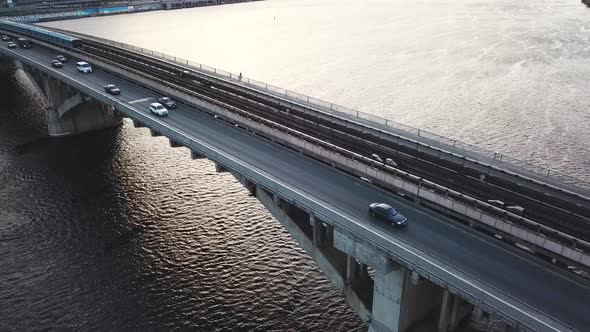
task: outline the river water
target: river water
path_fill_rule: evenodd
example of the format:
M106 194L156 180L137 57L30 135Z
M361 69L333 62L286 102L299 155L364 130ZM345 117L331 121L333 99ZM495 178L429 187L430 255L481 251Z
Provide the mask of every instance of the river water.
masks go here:
M41 327L53 329L114 330L190 329L200 331L224 330L351 331L367 329L288 233L229 175L215 173L212 163L203 160L193 161L185 148L171 149L164 138L152 138L146 129L136 129L128 122L116 129L64 139L46 139L43 101L20 72L12 80L1 79L0 140L0 329L29 330ZM458 0L449 1L371 0L271 0L262 2L54 22L49 25L91 34L153 49L257 79L539 163L582 177L590 177L590 154L584 143L590 141L588 79L590 75L590 10L573 0L550 0L533 2Z

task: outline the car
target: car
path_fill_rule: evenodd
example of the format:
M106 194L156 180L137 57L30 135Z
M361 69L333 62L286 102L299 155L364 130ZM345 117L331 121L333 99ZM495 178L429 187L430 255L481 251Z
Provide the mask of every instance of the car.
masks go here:
M176 104L173 100L168 97L162 97L158 99L158 102L167 108L176 108L177 105Z
M104 86L105 93L106 92L113 95L119 95L120 93L120 89L115 86L116 85L111 84Z
M82 61L78 62L77 61L76 66L77 70L83 73L92 73L92 69L91 65L86 62Z
M68 60L65 56L61 55L57 55L59 56L56 56L56 59L63 63L67 63L68 61Z
M168 111L162 104L158 103L152 103L149 108L151 113L153 113L160 116L164 116L168 115Z
M7 45L8 48L15 48L17 47L16 43L12 42L8 42Z
M60 61L56 60L52 60L51 63L52 67L59 68L63 68L63 64Z
M369 213L371 217L375 217L391 222L392 225L401 227L402 226L407 226L408 221L406 217L390 205L383 203L373 203L369 205Z
M9 41L12 39L7 35L2 35L2 41Z
M32 41L28 39L20 37L21 38L17 38L17 42L20 47L26 49L31 49L32 47Z

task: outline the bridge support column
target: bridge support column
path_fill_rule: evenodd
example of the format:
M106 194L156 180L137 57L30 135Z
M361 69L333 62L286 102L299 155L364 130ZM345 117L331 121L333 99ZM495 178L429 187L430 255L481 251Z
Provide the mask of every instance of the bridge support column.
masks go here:
M171 139L169 139L169 143L172 148L181 147L183 147L183 145Z
M47 114L47 120L48 132L50 136L65 136L74 135L90 131L113 127L122 124L122 118L118 112L110 105L105 105L98 101L92 99L91 97L83 95L78 91L62 82L53 78L38 70L21 63L22 68L35 86L42 92L46 99L48 107Z
M217 173L221 173L229 171L228 170L220 164L219 163L215 163L215 169Z
M438 332L446 332L449 324L449 317L451 314L453 295L452 293L445 289L442 301L440 316L438 326Z
M356 291L366 289L372 289L372 282L370 278L359 280L360 287L353 287L347 280L347 256L331 246L330 235L332 227L324 223L316 217L312 217L308 212L302 210L279 197L275 194L255 185L242 176L231 172L248 190L254 191L255 196L272 215L288 230L291 235L316 263L326 276L346 299L362 320L366 322L370 320L371 302L364 294ZM318 246L314 240L314 228L312 224L323 225L326 241L318 241L324 245ZM321 233L316 231L316 238Z
M449 292L448 290L445 290L445 294L448 293L452 297L451 306L448 322L446 326L446 330L450 331L454 331L473 311L474 306L458 296ZM441 316L443 311L441 307Z
M152 129L150 129L150 133L152 137L158 137L162 136L162 134Z
M145 127L142 123L136 120L133 120L133 124L135 128L141 128Z
M203 159L207 157L203 155L196 151L192 150L191 151L191 158L195 160L196 159Z
M443 289L429 281L420 277L418 273L408 270L389 258L377 249L360 242L338 230L334 230L334 247L352 257L361 264L365 264L375 269L374 288L365 290L371 292L372 302L372 317L369 330L377 332L389 332L406 331L411 327L426 320L435 322L438 317L443 295Z
M474 321L478 322L482 320L484 316L485 313L482 308L478 307L475 307L474 311L473 309L473 314L472 316Z
M11 58L7 57L8 56L1 55L0 58L0 77L4 78L11 77L12 77L17 69L18 65L14 62L13 62ZM22 62L21 65L22 67Z
M316 246L320 247L327 246L331 246L333 241L332 242L333 234L333 228L331 225L322 223L320 220L316 219L314 215L310 213L310 223L312 227L313 231L313 241Z

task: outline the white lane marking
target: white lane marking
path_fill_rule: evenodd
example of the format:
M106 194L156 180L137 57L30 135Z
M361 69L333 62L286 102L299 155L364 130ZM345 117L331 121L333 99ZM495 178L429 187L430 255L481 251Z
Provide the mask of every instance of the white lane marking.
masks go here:
M139 99L132 101L128 102L128 104L133 104L146 101L147 101L155 98L152 97L148 97L148 98Z

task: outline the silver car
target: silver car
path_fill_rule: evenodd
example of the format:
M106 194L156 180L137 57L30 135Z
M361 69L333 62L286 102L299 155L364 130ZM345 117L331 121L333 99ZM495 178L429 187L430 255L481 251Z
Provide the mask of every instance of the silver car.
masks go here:
M168 111L164 106L159 103L152 103L149 108L151 113L153 113L159 116L164 116L168 115Z

